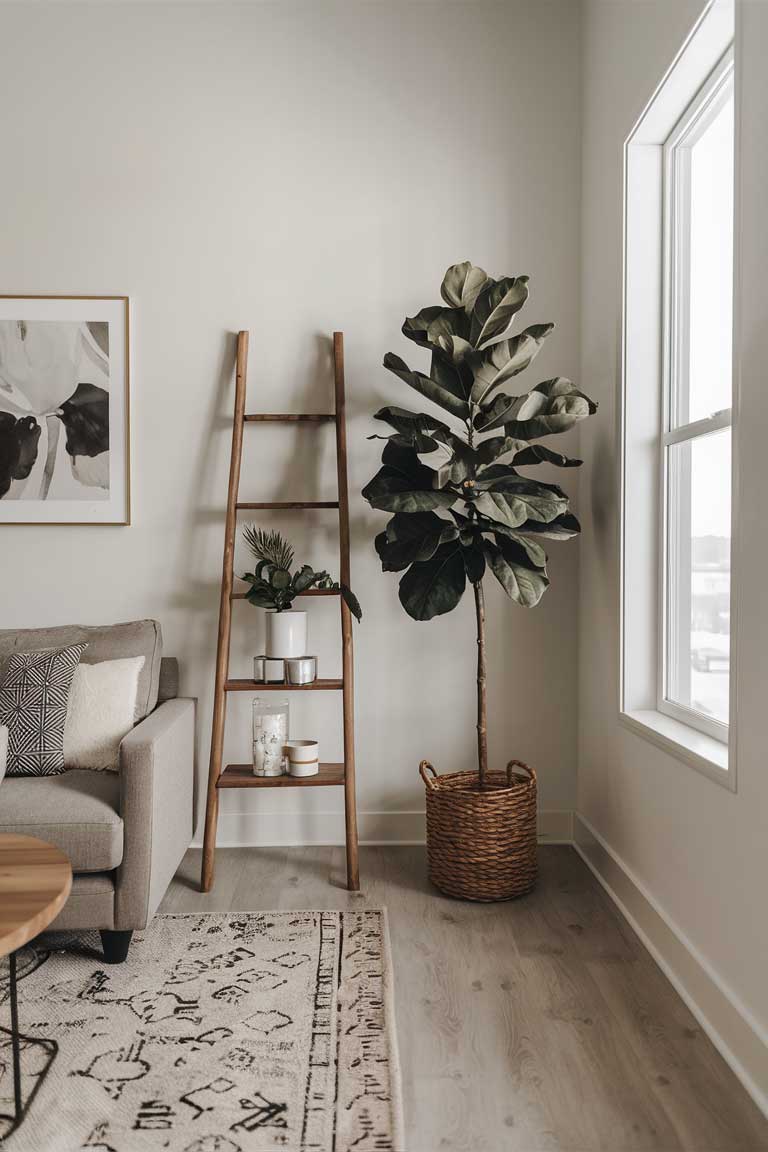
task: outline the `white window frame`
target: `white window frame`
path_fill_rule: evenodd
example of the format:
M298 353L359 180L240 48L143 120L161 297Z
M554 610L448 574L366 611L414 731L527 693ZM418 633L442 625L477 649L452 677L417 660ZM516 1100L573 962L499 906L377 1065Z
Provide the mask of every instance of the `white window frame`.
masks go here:
M740 247L738 177L740 82L734 0L711 0L624 143L624 254L622 351L619 401L620 471L620 592L619 719L623 727L731 790L736 791L738 583L738 409L739 379L738 346L734 339L733 400L731 608L730 719L727 743L659 707L660 619L664 602L661 575L663 563L661 433L669 430L666 420L664 293L665 289L665 146L722 60L735 44L735 163L737 172L734 202L734 331L738 331ZM727 421L724 412L714 418Z
M689 443L723 429L731 429L733 408L729 407L692 422L681 418L680 400L688 395L688 342L679 336L688 329L690 294L688 287L689 260L690 152L687 147L703 134L733 91L734 76L733 49L732 45L720 59L681 116L663 146L663 241L664 247L662 409L659 461L659 489L661 496L659 519L659 635L657 645L657 707L660 712L725 744L729 741L729 726L671 699L669 690L670 668L675 662L671 650L676 638L669 615L669 605L677 571L691 566L673 553L677 533L670 531L677 507L671 504L670 446Z

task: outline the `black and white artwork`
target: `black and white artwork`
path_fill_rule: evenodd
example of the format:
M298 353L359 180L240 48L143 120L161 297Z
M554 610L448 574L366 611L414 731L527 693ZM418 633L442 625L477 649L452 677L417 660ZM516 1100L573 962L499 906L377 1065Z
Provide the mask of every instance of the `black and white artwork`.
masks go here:
M0 523L91 523L124 524L129 522L128 427L128 298L1 297L0 302Z

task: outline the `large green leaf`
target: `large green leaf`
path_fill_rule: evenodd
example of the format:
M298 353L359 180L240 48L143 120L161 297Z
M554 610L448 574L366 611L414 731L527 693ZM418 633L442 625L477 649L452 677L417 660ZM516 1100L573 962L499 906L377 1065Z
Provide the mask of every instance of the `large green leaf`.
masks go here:
M446 490L415 488L413 483L406 480L393 469L383 466L363 490L362 494L372 507L385 511L396 512L401 511L410 513L438 508L448 508L457 500L457 493Z
M528 564L543 571L546 567L547 557L545 550L537 541L530 539L520 531L508 527L498 522L484 521L477 521L479 529L484 532L492 532L495 537L502 536L514 542L518 547L523 549L526 555Z
M440 341L452 337L458 337L468 341L470 334L470 320L463 308L446 308L439 305L422 309L416 316L406 318L401 330L406 337L421 346L434 350L440 347Z
M402 359L392 353L387 353L384 359L384 366L421 394L452 414L462 419L467 419L469 412L467 401L418 371L411 371Z
M375 434L366 438L369 440L378 440L391 442L401 447L413 447L420 454L428 454L436 451L439 447L438 442L433 438L416 434L406 435L396 433L388 436Z
M545 340L554 328L554 323L530 326L519 335L493 344L482 352L473 352L466 356L466 363L473 376L473 383L471 389L471 399L474 404L482 405L487 404L491 391L527 368L537 355Z
M466 480L470 479L474 473L474 463L471 457L453 456L436 468L436 486L440 489L445 489L450 485L460 485Z
M275 598L274 594L259 587L253 586L246 595L246 600L252 605L264 608L275 608Z
M541 411L546 401L536 391L515 396L511 396L504 393L496 395L483 411L477 413L474 419L474 424L477 431L484 432L503 427L506 435L526 440L527 437L509 432L508 427L518 421L534 416Z
M384 421L399 432L405 433L409 429L414 426L425 432L440 428L448 430L449 426L432 414L417 413L394 406L385 406L375 413L373 418Z
M475 450L463 439L449 430L438 429L435 433L435 439L445 446L450 453L449 458L437 466L436 486L443 489L447 484L461 484L464 480L475 477L477 469L477 462Z
M430 376L433 381L446 391L464 401L468 401L472 386L472 374L462 361L455 363L440 352L434 352L431 359Z
M560 467L568 468L581 466L583 460L576 458L571 458L540 445L528 445L516 453L512 461L513 467L543 463L548 463Z
M557 540L570 538L580 533L581 529L579 521L574 514L568 512L560 515L548 523L543 523L531 520L521 526L521 532L527 534L534 533L538 536L549 539Z
M506 277L498 281L490 280L478 295L472 313L472 321L469 336L470 341L476 349L480 349L504 335L528 297L528 276L515 277Z
M474 487L478 491L487 490L510 491L518 491L521 487L530 485L534 489L549 492L567 504L568 496L560 486L554 484L523 476L517 472L515 468L505 464L493 464L484 469L478 478Z
M438 544L450 542L456 538L458 531L457 526L449 520L443 518L431 512L410 514L400 513L393 516L386 526L386 534L389 541L412 541L418 539L423 539L427 536L435 536ZM427 560L429 556L422 556L421 560Z
M582 392L568 379L564 377L558 377L542 382L535 387L534 391L542 394L551 400L574 397L578 397L587 401L590 416L597 411L598 404L590 399L586 394Z
M528 566L524 552L512 542L500 537L497 545L489 541L484 542L485 553L490 568L510 598L525 607L535 606L541 598L549 583L548 578L541 572Z
M415 413L396 407L387 406L375 413L374 418L387 423L396 430L400 445L413 447L418 453L435 451L438 442L430 434L439 429L449 432L449 427L437 418L427 414ZM390 439L390 437L382 437L375 435L367 439Z
M407 613L415 620L427 620L450 611L458 604L466 585L465 568L461 548L454 542L441 546L429 561L412 565L400 580L399 598Z
M294 591L298 594L307 590L315 584L320 578L322 574L314 572L310 565L305 565L294 574L292 583Z
M598 405L565 378L559 377L541 383L527 396L528 403L512 415L511 419L503 421L507 434L529 440L566 431L596 411Z
M362 619L362 610L357 598L351 589L342 581L339 585L339 589L342 597L352 613L360 623Z
M379 534L374 541L384 571L402 571L412 563L427 561L433 556L439 546L457 538L459 529L447 520L443 520L433 512L411 513L398 513L389 522L385 531Z
M450 267L446 272L441 288L441 294L444 301L451 307L460 307L470 314L479 293L489 280L483 269L473 266L468 260Z
M547 524L569 509L567 497L539 483L519 476L512 475L507 478L494 481L490 487L481 489L479 482L474 489L477 493L473 503L477 513L513 528L518 528L528 520Z
M488 438L480 443L476 449L476 459L479 467L486 466L497 460L501 457L513 452L517 453L527 448L527 441L502 435Z
M420 512L442 507L450 507L457 499L456 492L436 490L433 486L436 480L436 472L421 463L415 450L397 445L388 440L382 456L383 466L363 490L362 495L374 508L394 512Z
M438 337L438 344L440 351L444 357L456 364L461 364L474 349L468 340L458 336L451 335Z

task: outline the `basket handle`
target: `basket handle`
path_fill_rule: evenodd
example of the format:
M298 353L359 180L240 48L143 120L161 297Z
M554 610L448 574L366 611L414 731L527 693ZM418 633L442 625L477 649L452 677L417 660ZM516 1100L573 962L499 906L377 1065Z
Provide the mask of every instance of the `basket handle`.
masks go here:
M427 789L432 789L435 787L434 782L438 775L432 764L426 760L422 760L419 766L419 772L424 783ZM432 777L427 776L427 769L432 773Z
M516 759L514 759L509 761L506 768L508 785L511 786L512 782L513 768L515 767L522 768L528 775L530 780L534 782L536 781L536 775L535 770L525 763Z

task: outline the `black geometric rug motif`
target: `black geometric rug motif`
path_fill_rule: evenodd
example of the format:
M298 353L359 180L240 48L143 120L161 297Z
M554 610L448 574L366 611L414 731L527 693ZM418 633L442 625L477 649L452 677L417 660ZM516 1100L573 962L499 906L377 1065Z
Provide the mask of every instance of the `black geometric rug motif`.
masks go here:
M144 932L135 934L127 962L113 967L99 962L98 937L73 939L72 946L48 951L53 936L21 951L19 997L21 1032L56 1039L60 1051L19 1131L3 1143L4 1152L336 1152L403 1152L400 1086L392 1005L392 974L385 912L367 910L352 912L267 912L218 915L158 916ZM10 1049L0 1033L0 1113L12 1112ZM25 1097L35 1084L35 1048L22 1050ZM7 965L0 969L0 1001L7 993Z

